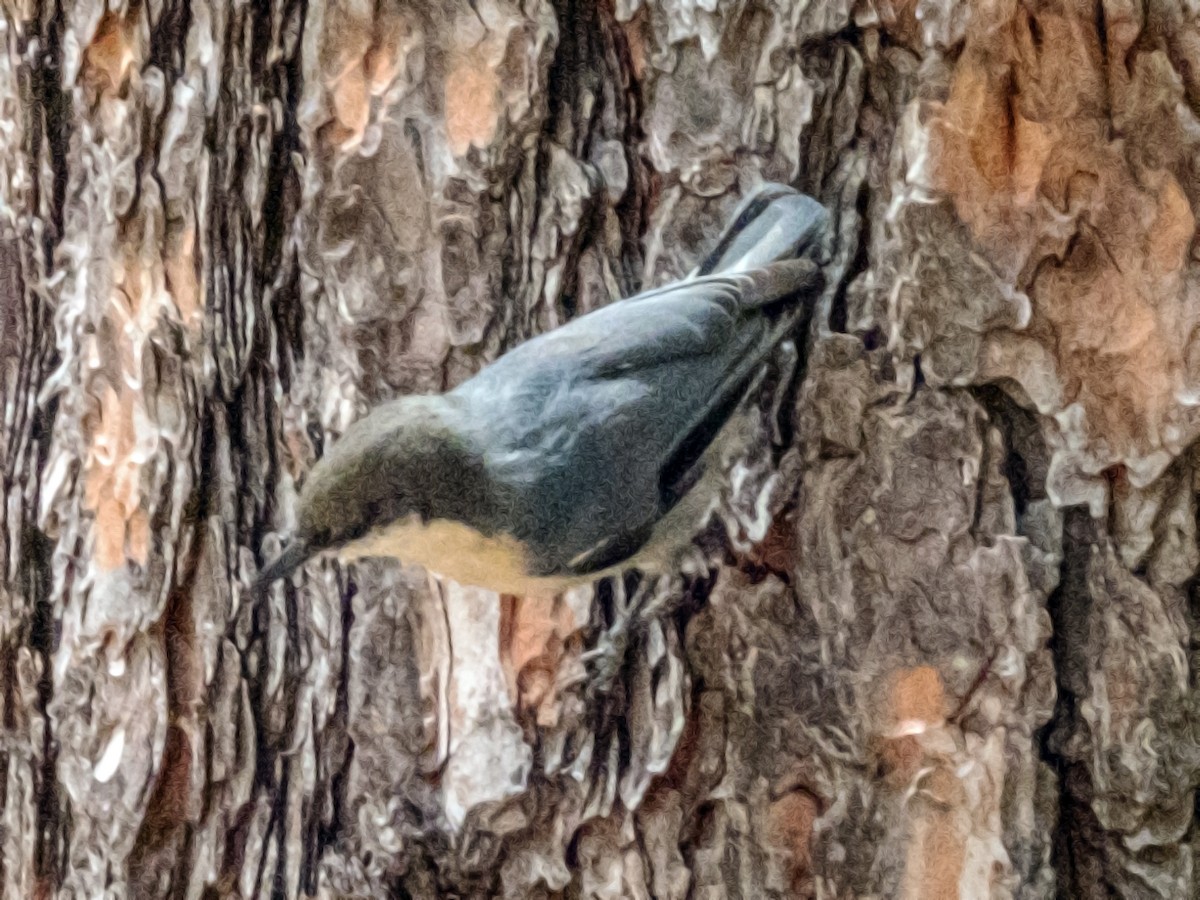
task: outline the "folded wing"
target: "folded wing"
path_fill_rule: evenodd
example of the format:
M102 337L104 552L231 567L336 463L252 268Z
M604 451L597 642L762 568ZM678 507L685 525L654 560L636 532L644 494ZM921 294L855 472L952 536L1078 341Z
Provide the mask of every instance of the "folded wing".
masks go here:
M696 468L706 447L744 397L765 356L808 303L803 298L780 313L773 305L798 293L813 293L820 279L810 262L789 260L751 273L699 278L612 304L519 346L453 392L463 401L467 424L486 448L489 471L497 484L512 488L502 527L515 532L533 552L541 574L584 574L610 566L634 554L658 522L698 476Z

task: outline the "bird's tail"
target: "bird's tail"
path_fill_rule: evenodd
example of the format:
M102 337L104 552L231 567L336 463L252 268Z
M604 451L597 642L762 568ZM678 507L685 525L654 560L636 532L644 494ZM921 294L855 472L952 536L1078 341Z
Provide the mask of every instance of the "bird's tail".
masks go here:
M779 261L796 258L814 246L828 224L829 214L818 201L782 184L766 182L749 192L737 208L713 249L692 274L693 277L715 274L730 274L762 268Z

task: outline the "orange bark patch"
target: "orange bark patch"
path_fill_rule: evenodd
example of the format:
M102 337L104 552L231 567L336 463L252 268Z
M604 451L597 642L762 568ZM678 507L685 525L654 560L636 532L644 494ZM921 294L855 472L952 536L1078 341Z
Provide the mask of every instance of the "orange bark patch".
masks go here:
M419 40L419 36L407 18L397 15L381 15L376 21L376 40L364 56L364 67L370 92L374 96L381 96L390 89L403 69L409 53Z
M907 860L902 896L914 900L960 900L959 885L966 857L966 841L959 812L966 800L962 786L952 773L939 769L928 776L926 789L935 796L929 798L927 807L915 822L914 837Z
M1053 149L1053 140L1047 127L1041 123L1027 119L1018 112L1014 112L1013 121L1014 154L1012 164L1012 186L1014 202L1019 206L1025 207L1034 203L1046 164Z
M452 153L462 156L472 145L482 147L490 143L496 133L498 108L498 79L496 73L486 62L477 56L465 52L455 54L445 81L445 122Z
M1046 297L1038 311L1057 333L1058 356L1067 402L1078 400L1087 412L1089 427L1118 446L1151 447L1159 445L1161 426L1172 404L1186 336L1171 324L1179 293L1178 274L1190 246L1195 224L1190 207L1174 177L1165 176L1156 196L1149 199L1150 216L1144 214L1145 195L1125 182L1111 187L1139 192L1124 207L1104 213L1094 228L1085 228L1063 266L1049 267L1037 283L1036 298Z
M138 57L135 23L123 15L107 12L101 19L94 36L84 53L83 74L86 82L101 93L116 93L124 86Z
M104 570L115 570L130 559L144 565L148 557L150 538L148 515L140 506L140 469L131 458L135 445L134 392L124 386L120 394L107 384L101 396L98 420L92 430L92 449L85 468L84 506L94 513L93 532L94 536L93 553L96 563Z
M889 785L897 788L909 783L921 768L924 758L924 751L917 737L912 735L898 735L884 740L880 745L879 755L883 773Z
M555 683L566 639L577 627L570 609L558 596L546 594L521 597L503 594L500 625L500 657L512 701L521 710L536 709L539 726L553 725L557 717Z
M1043 261L1027 291L1034 305L1029 333L1055 355L1056 371L990 371L988 377L1009 376L1032 386L1054 376L1060 384L1063 408L1079 401L1087 431L1109 448L1113 461L1157 449L1180 382L1186 329L1177 326L1183 301L1181 277L1195 233L1195 218L1186 194L1168 168L1136 169L1128 146L1154 140L1154 160L1166 160L1180 148L1160 147L1154 136L1154 103L1140 102L1127 86L1132 72L1114 41L1127 45L1136 37L1138 23L1115 18L1108 22L1108 59L1103 54L1091 6L1029 9L1023 4L982 5L954 74L946 102L928 104L929 184L952 200L956 213L985 254L1010 278ZM1112 140L1109 124L1116 119L1130 135L1122 142Z
M811 841L814 825L820 814L820 807L815 796L803 789L789 792L771 804L768 814L768 839L776 848L791 854L793 883L802 882L811 870Z
M121 320L137 320L143 312L143 302L148 299L146 288L150 280L137 245L132 244L125 247L120 264L114 266L113 278L114 290L112 301L113 306L119 305L114 318ZM132 356L125 356L124 361L132 364Z
M339 127L336 132L339 143L344 146L361 140L369 119L370 109L368 99L366 75L364 70L363 59L359 57L348 61L333 79L330 85L330 95L336 120Z
M1196 220L1185 193L1174 177L1169 177L1157 196L1156 217L1147 234L1147 255L1152 273L1162 275L1177 273L1182 269L1187 259L1189 249L1196 233Z
M895 674L892 680L890 696L892 714L899 726L907 722L919 721L928 725L939 725L944 721L945 695L941 677L937 670L929 666L921 666Z
M905 783L914 776L923 763L924 754L919 737L929 730L943 726L945 715L945 694L942 679L936 669L928 666L920 666L895 673L890 679L885 716L887 724L881 747L881 759L885 770L895 783Z
M928 105L932 185L950 197L961 220L969 226L976 240L992 253L1021 257L1039 236L1029 217L1039 215L1038 192L1054 197L1076 171L1098 171L1091 156L1105 143L1101 135L1104 89L1098 43L1088 25L1069 15L1046 11L1035 15L1000 5L990 12L1010 14L1010 20L998 22L982 11L954 73L947 102Z
M142 462L151 456L160 438L146 409L145 387L141 383L144 361L136 350L145 344L166 302L157 262L144 257L149 251L134 240L122 247L112 269L112 291L101 323L87 340L96 342L88 349L98 365L87 387L96 404L83 418L83 428L90 445L84 461L83 506L93 514L93 555L97 566L109 571L131 561L144 566L150 549L149 513L143 507Z
M622 23L630 55L630 61L635 78L640 80L644 74L647 62L646 31L644 7L639 7L638 11L626 22Z
M901 896L915 900L948 900L959 897L959 884L966 857L966 823L961 814L968 804L965 788L942 753L934 749L936 737L946 726L947 701L944 684L939 672L929 665L898 671L890 678L887 713L891 725L882 746L882 758L888 773L887 781L894 790L906 790L919 783L920 789L909 806L912 816L912 837L907 846L905 872Z
M342 150L351 150L361 142L372 115L372 98L385 94L396 81L412 48L419 39L408 19L389 9L380 9L377 16L357 17L339 6L330 10L326 31L327 43L322 52L327 88L333 115L332 126L323 133Z
M197 331L201 324L203 299L197 274L197 264L195 252L196 231L193 225L175 232L169 236L163 263L166 287L174 299L181 323L190 330Z

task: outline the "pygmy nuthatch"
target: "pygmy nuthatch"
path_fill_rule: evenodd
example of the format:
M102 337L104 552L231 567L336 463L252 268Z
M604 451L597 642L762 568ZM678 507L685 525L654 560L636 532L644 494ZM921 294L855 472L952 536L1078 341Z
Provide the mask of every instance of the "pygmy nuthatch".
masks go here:
M335 549L343 559L372 555L395 557L461 583L514 594L563 589L633 568L668 573L690 545L719 490L718 461L739 431L736 421L774 346L808 322L823 280L819 267L805 252L816 248L829 217L820 203L783 185L765 184L744 199L711 254L688 278L597 309L521 344L445 395L406 396L379 406L354 423L311 470L298 497L296 533L280 557L264 568L258 581L262 587L293 572L314 554Z

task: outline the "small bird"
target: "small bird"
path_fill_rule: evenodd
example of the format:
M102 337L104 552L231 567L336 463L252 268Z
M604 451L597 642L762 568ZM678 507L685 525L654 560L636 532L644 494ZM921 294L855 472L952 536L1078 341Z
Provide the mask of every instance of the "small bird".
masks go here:
M463 584L514 594L561 590L633 569L668 575L695 537L720 489L720 459L739 438L738 414L762 376L766 359L783 339L807 323L824 280L812 256L827 225L828 213L817 201L783 185L766 183L745 197L710 255L686 279L609 304L519 345L446 394L406 396L380 405L352 425L311 470L298 497L296 532L279 557L262 569L257 585L264 588L326 550L342 557L392 556Z

